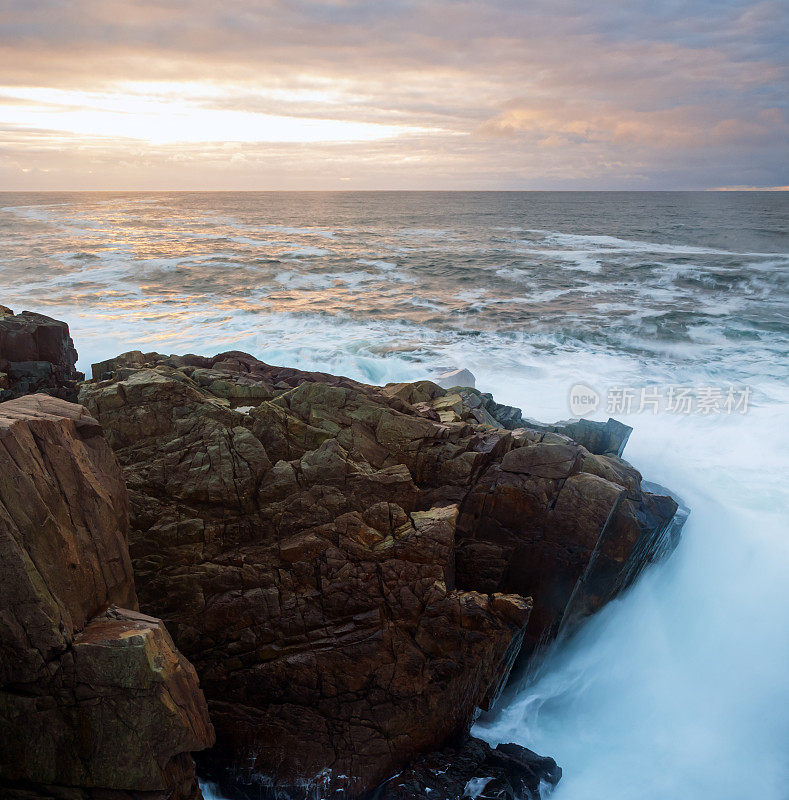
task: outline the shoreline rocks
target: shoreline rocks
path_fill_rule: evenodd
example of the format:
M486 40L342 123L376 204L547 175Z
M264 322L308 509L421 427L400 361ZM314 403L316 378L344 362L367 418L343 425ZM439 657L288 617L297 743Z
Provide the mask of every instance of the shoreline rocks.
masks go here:
M468 736L457 742L453 742L442 750L425 755L382 785L374 795L374 800L426 800L469 797L479 800L540 800L542 787L555 787L561 778L562 772L553 758L542 757L518 744L500 744L493 749L484 741Z
M46 395L34 395L0 403L0 793L5 798L51 797L66 800L144 800L200 800L191 753L213 743L213 731L194 670L178 651L160 621L139 613L127 543L128 503L122 473L97 421L81 407Z
M262 776L277 788L298 793L300 782L363 796L383 779L465 732L476 708L488 706L502 688L525 635L525 657L570 622L596 610L621 589L632 552L646 553L674 517L675 501L643 491L640 474L608 449L621 450L625 425L595 422L572 429L598 453L553 430L502 427L522 415L469 388L446 390L429 381L373 388L339 376L274 367L236 351L209 357L130 353L93 367L98 380L82 385L81 399L101 423L125 471L131 500L131 551L143 603L165 620L178 645L195 664L208 700L220 743L202 758L209 769Z
M460 369L433 381L369 386L338 375L271 366L237 350L210 357L132 352L93 365L93 380L79 386L80 407L46 395L74 398L76 353L64 323L0 307L0 396L46 391L0 404L0 793L14 800L200 800L192 752L204 773L241 797L301 799L312 794L400 800L469 796L535 800L562 775L555 762L513 744L492 748L467 734L475 714L494 706L517 659L524 664L545 643L609 601L675 544L687 511L620 457L631 428L613 420L540 424L475 389L472 374Z
M525 598L500 593L484 594L454 589L454 547L457 506L448 501L420 506L411 469L387 454L385 447L410 449L414 433L435 434L433 421L394 410L405 404L344 380L316 381L317 376L254 374L198 362L177 369L165 363L116 370L119 378L83 385L82 399L101 420L125 470L131 502L131 549L142 603L164 619L180 647L199 672L217 734L217 746L203 758L205 764L272 778L280 790L298 792L299 785L321 783L352 796L363 794L417 756L466 731L478 707L489 708L502 687L518 651L532 604ZM275 391L247 414L230 409L226 386L265 383ZM219 382L221 397L210 392Z

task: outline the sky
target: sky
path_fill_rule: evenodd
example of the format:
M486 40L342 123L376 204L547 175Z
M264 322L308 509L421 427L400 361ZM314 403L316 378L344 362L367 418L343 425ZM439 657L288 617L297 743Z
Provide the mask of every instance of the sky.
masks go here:
M420 189L706 189L789 186L789 2L732 0L488 0L222 0L0 0L0 189L250 189L275 190Z

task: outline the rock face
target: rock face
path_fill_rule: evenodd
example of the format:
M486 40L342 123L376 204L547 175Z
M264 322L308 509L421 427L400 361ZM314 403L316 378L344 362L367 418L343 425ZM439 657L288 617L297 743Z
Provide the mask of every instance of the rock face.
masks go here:
M159 620L138 613L133 575L126 541L128 505L122 473L97 421L81 407L42 394L0 403L0 795L5 798L188 800L199 798L190 751L210 746L214 737L194 670L178 651Z
M642 491L640 473L616 456L598 456L559 435L523 430L512 433L518 445L481 473L463 501L458 525L457 580L460 586L472 585L482 591L530 592L536 601L526 640L526 654L557 633L560 625L568 625L601 607L638 574L628 567L635 558L642 567L652 556L665 553L662 541L678 507L672 498Z
M307 381L246 413L230 410L227 398L251 387L260 393L290 379L283 375L254 375L213 365L120 369L123 378L85 387L82 398L101 419L126 470L132 506L132 550L142 602L164 618L182 650L194 661L209 702L218 741L210 762L248 767L289 787L313 781L356 794L372 788L415 756L466 730L477 707L490 706L518 650L531 603L517 596L454 590L454 541L457 507L450 503L418 510L419 491L407 466L393 459L375 434L397 451L413 447L412 435L435 433L433 421L393 411L387 398L353 386ZM401 430L400 417L417 429ZM220 388L219 398L205 389Z
M460 742L451 744L442 750L424 756L382 785L376 794L376 800L445 800L449 798L476 798L480 800L541 800L541 785L554 786L560 781L562 771L552 758L541 757L531 751L516 744L500 744L494 750L486 742L470 737L464 737Z
M497 405L470 388L451 393L428 381L374 388L344 378L265 365L247 354L232 352L209 358L133 353L94 366L95 383L83 385L81 400L101 423L126 472L131 504L131 550L141 601L165 621L179 648L194 662L207 696L219 742L208 761L292 787L309 781L358 795L465 730L477 707L491 705L518 651L534 596L534 609L526 631L529 650L570 618L594 610L623 586L630 556L661 537L677 508L672 500L642 491L638 472L615 456L597 455L560 433L530 429L504 430Z
M631 427L611 418L604 423L583 419L575 419L548 425L523 417L521 409L496 403L491 395L472 388L458 388L458 394L462 397L464 405L471 409L479 410L486 414L492 424L511 430L525 428L545 433L556 433L571 439L596 455L613 455L621 457L632 430Z
M77 355L67 324L42 315L26 311L16 315L5 306L0 306L0 401L6 400L32 393L41 392L72 401L76 400L77 392L76 383L85 376L75 370Z

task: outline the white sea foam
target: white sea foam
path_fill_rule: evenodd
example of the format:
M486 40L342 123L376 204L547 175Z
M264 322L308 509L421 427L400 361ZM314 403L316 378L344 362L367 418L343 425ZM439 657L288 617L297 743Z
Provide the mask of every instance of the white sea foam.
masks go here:
M537 234L547 240L573 248L585 245L592 245L601 250L609 252L636 252L649 253L745 256L773 258L776 254L760 252L741 252L721 249L669 243L662 243L627 239L606 235L596 235L574 234L548 230L533 229L528 232ZM530 244L529 240L524 240L523 244ZM785 257L789 258L789 254L781 254Z
M357 263L367 266L372 266L382 270L388 271L397 268L397 263L383 260L371 259L358 259Z
M303 245L299 246L293 246L288 249L287 255L296 257L305 256L324 256L329 255L331 251L327 250L328 249L307 245Z

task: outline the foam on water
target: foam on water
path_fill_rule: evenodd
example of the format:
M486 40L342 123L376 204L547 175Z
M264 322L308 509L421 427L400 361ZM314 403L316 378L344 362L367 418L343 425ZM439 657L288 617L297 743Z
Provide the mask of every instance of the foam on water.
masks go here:
M481 388L539 420L567 418L569 387L581 382L605 393L610 386L750 385L753 404L746 415L617 414L635 427L625 455L650 479L675 489L693 510L680 546L669 560L645 573L629 592L552 650L536 672L479 722L475 731L492 741L511 740L555 757L565 771L553 800L785 800L789 776L789 624L789 539L786 534L789 379L787 199L781 194L743 196L526 194L350 195L0 195L1 303L69 320L82 367L129 349L206 353L242 348L271 363L336 372L371 383L418 379L441 367L469 367Z

